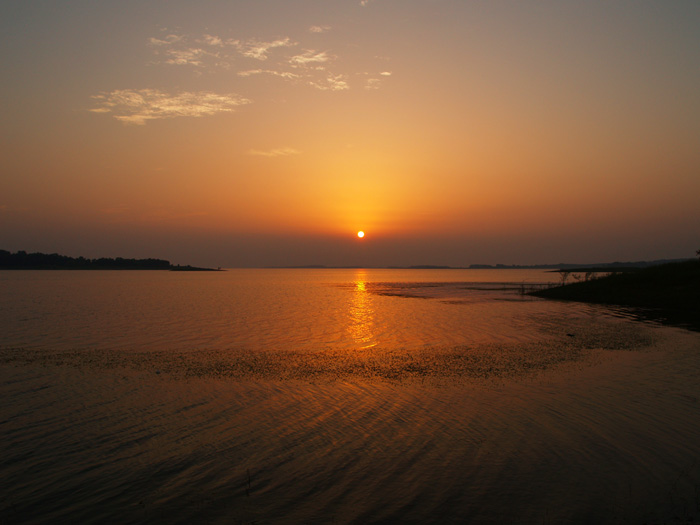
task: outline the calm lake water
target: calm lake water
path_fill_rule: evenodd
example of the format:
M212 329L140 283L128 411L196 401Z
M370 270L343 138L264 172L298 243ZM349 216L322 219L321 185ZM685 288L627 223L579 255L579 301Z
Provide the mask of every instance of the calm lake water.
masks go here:
M525 341L540 337L531 317L591 311L587 306L563 309L555 303L524 298L520 293L522 286L556 281L558 274L535 270L264 270L248 269L222 272L86 271L21 271L0 273L2 342L6 346L73 349L86 348L113 349L248 349L257 351L331 348L350 349L380 347L412 348L496 341Z
M14 523L73 521L97 523L656 523L700 519L700 335L691 332L637 322L626 312L597 306L532 299L521 294L523 289L559 279L557 274L528 270L250 270L209 273L116 271L0 271L0 492L0 522Z

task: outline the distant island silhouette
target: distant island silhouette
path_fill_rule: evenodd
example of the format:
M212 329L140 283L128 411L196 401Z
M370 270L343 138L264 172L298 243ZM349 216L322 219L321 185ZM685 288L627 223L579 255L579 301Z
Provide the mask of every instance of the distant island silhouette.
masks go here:
M4 250L0 250L0 269L9 270L137 270L200 271L221 271L221 269L205 268L189 266L173 265L167 260L151 258L146 259L106 258L89 259L81 256L76 258L57 254L31 253L20 251L14 253Z

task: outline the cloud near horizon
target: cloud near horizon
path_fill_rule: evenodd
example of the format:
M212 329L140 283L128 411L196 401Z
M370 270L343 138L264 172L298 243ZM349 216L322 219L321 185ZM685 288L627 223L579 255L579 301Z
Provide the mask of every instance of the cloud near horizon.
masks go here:
M267 150L249 150L249 155L257 156L272 157L287 156L294 155L298 155L302 153L294 148L286 147Z
M183 92L172 94L153 89L140 89L134 90L116 90L91 97L99 104L89 111L97 113L112 113L114 118L126 124L144 125L149 120L183 117L199 117L224 112L232 112L239 106L251 103L251 101L236 94L218 94L204 91L196 92Z

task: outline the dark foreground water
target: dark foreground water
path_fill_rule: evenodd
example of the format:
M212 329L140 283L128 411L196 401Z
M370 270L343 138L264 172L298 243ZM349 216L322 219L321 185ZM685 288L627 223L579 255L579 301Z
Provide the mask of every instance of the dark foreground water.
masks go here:
M690 523L700 520L700 334L631 321L620 312L590 306L522 299L517 288L544 280L541 274L511 275L428 272L240 271L199 275L137 272L6 272L0 276L0 397L0 522L177 523Z

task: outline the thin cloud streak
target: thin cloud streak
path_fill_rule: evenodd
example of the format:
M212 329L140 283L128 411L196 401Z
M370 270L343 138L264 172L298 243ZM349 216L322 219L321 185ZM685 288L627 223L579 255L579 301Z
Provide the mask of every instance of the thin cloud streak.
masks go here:
M259 60L267 60L270 50L283 47L292 47L297 44L287 37L285 38L267 42L263 42L255 40L245 41L247 42L230 41L231 45L235 46L238 51L245 57L252 58Z
M249 104L251 101L236 94L227 94L223 95L210 92L183 92L172 94L153 89L146 89L134 90L124 89L93 96L98 105L89 111L97 113L113 113L114 118L126 124L144 125L149 120L173 118L178 117L197 117L213 115L218 113L235 111L238 106Z
M249 155L257 156L270 157L288 156L293 155L298 155L302 153L300 151L293 148L287 147L268 150L249 150Z
M200 48L191 48L193 49L175 50L168 50L167 53L171 58L165 60L166 64L177 65L184 65L203 66L204 64L202 58L209 56L216 56Z
M333 57L329 56L326 52L318 52L314 50L307 50L303 53L292 57L289 61L292 66L307 67L310 65L314 65L323 64L331 60Z
M253 70L249 70L237 72L238 76L245 77L249 77L251 76L265 74L279 77L291 80L300 78L300 75L290 72L279 71L262 69L257 69Z
M152 36L149 40L150 45L158 46L171 45L183 39L183 37L178 35L172 34L168 34L164 39L159 39Z

